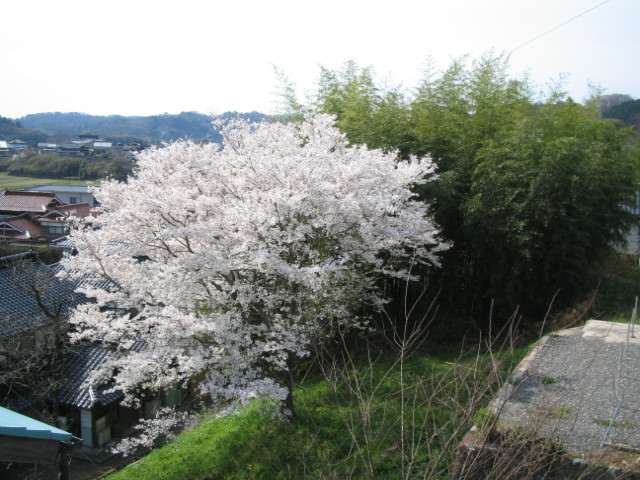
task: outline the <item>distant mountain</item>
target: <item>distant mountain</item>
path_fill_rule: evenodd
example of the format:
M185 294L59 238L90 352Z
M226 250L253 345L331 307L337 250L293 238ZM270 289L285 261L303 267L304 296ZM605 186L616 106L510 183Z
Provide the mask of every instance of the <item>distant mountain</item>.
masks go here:
M626 94L613 93L613 94L600 95L600 101L599 108L601 112L605 115L612 109L623 103L628 102L634 100L630 95Z
M640 130L640 99L636 100L632 100L621 103L604 112L603 116L606 118L615 118L620 120L628 126L634 127L636 130Z
M49 140L49 135L45 132L24 127L20 122L0 116L0 140L12 141L17 139L22 140L31 145L35 145L39 142L45 142Z
M148 116L122 116L118 115L104 116L98 116L81 113L64 113L56 112L31 114L18 119L19 123L31 129L37 129L51 134L55 140L59 141L70 138L76 138L79 133L90 133L98 135L106 139L127 139L136 138L145 140L152 143L158 143L185 138L201 141L208 141L219 142L222 137L212 128L210 116L194 112L185 112L178 114L167 114ZM226 112L221 117L226 118L240 117L254 121L261 121L267 115L257 112L244 113L232 112Z

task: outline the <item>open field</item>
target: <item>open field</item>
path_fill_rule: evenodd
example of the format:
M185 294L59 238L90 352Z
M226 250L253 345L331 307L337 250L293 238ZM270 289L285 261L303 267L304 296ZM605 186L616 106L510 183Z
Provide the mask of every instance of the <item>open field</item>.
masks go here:
M88 181L70 178L60 179L39 178L31 177L26 177L12 176L5 173L0 173L0 189L19 189L33 186L54 184L75 185L86 185Z

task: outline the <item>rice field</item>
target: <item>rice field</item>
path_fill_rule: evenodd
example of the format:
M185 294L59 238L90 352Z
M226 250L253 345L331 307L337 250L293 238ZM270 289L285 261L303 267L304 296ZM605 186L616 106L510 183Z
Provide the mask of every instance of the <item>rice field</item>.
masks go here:
M0 189L20 189L33 186L42 185L58 184L69 185L87 185L87 180L69 179L68 178L62 179L39 178L31 177L12 176L5 173L0 173Z

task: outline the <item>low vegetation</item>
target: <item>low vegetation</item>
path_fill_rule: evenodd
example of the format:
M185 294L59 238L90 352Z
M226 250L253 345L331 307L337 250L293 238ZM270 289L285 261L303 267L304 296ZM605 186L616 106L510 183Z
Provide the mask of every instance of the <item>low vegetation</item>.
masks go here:
M93 158L63 157L53 154L39 154L32 152L25 152L13 157L0 160L0 170L12 175L38 178L42 177L69 180L95 180L110 177L123 181L133 172L133 161L120 156L106 157L98 159Z
M457 442L473 424L475 411L488 400L504 375L527 349L523 348L496 356L487 351L479 356L476 350L459 353L458 348L432 345L403 359L397 350L365 348L366 353L354 359L348 356L314 367L314 374L296 389L297 422L285 423L264 413L265 405L255 404L235 415L222 418L201 417L202 424L179 435L177 439L110 477L111 480L140 479L241 479L360 478L383 479L412 478L447 479Z
M452 471L455 448L473 425L481 435L490 436L496 420L495 413L486 408L489 399L528 350L533 338L519 342L510 336L501 344L481 342L479 348L465 348L459 343L428 343L409 353L414 335L399 342L392 334L382 347L375 348L360 338L343 343L340 356L330 360L323 356L306 370L309 374L293 390L297 406L297 420L293 423L284 423L270 415L264 415L265 405L255 404L233 416L216 418L210 413L200 416L197 424L140 460L109 477L113 480L136 479L226 479L367 478L386 479L409 478L448 479ZM581 322L593 314L604 320L629 321L633 295L638 292L637 256L618 255L609 257L602 265L603 282L591 301L556 315L550 325L559 328ZM568 418L572 413L565 407L554 406L546 414L558 418ZM554 377L544 377L541 382L550 386L557 381ZM626 302L612 292L624 292ZM345 352L360 352L351 356Z

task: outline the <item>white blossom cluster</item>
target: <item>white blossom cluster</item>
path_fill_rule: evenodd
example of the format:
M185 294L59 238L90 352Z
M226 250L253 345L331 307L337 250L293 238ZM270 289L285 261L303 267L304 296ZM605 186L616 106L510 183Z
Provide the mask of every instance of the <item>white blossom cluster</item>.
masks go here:
M123 439L111 449L112 453L118 453L127 456L133 454L140 447L147 448L151 448L159 437L163 437L168 440L173 437L175 429L183 424L188 418L188 414L184 412L180 412L169 408L162 408L157 413L157 418L145 419L133 428L139 430L138 435L128 438Z
M432 178L434 168L429 159L397 161L395 155L362 147L350 148L330 116L320 115L307 118L301 125L232 122L222 127L224 146L181 141L140 153L137 173L125 183L110 181L102 184L95 193L104 213L92 220L93 228L77 229L73 235L78 254L65 260L65 271L109 281L113 289L83 288L96 302L79 307L71 319L78 329L75 338L118 342L121 354L109 367L116 369L115 386L133 397L143 391L153 391L190 379L197 381L201 393L220 404L265 396L283 400L288 393L276 374L287 370L291 357L307 356L310 343L329 333L335 325L349 326L360 321L353 316L354 307L382 303L372 284L380 273L406 277L408 263L438 264L437 253L445 248L423 202L416 201L411 188ZM147 342L143 352L129 349L135 339Z

